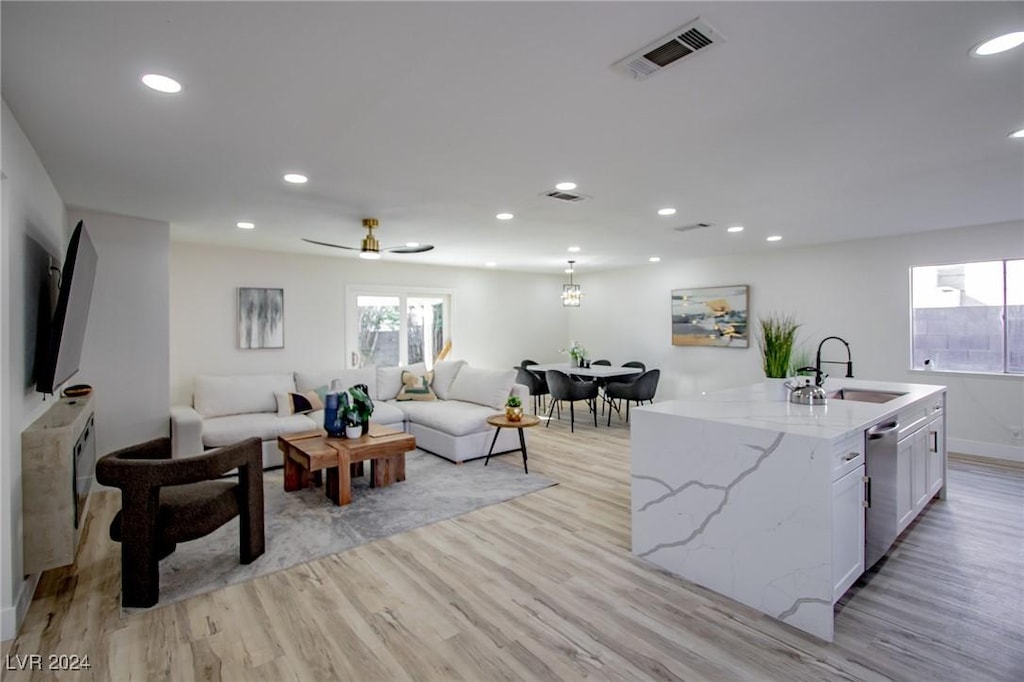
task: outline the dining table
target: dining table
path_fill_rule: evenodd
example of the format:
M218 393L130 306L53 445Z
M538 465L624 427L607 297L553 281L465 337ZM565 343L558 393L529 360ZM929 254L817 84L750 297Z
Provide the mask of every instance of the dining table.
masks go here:
M604 379L641 374L643 370L637 367L594 365L590 367L580 367L574 364L566 363L551 363L547 364L537 364L524 367L529 371L542 373L548 370L557 370L572 376L591 379Z

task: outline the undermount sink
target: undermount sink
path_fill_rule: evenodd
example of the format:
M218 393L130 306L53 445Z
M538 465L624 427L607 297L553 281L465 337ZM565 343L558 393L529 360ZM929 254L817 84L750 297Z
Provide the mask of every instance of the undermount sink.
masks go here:
M885 403L907 394L905 393L862 389L850 388L842 388L827 394L827 398L835 400L845 400L861 402L878 403Z

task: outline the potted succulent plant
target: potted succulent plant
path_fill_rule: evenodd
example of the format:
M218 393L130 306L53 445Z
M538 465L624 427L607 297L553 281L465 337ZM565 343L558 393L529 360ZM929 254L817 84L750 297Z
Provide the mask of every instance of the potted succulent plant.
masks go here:
M514 422L521 421L523 416L523 409L521 400L518 396L512 395L507 398L505 406L505 415L507 420Z
M789 376L791 358L794 348L797 331L800 325L790 314L769 313L759 319L758 342L761 350L763 370L770 386L769 390L776 399L786 399L785 379Z

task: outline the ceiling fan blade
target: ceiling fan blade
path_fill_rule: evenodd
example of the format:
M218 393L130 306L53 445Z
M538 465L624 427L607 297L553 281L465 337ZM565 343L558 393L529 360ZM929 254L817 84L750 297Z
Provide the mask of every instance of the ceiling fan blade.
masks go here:
M434 245L421 244L421 245L413 247L406 246L388 247L382 250L394 253L404 254L421 253L434 249Z
M354 247L346 246L323 242L318 241L305 238L301 240L311 243L324 246L349 250L354 250L358 251L361 249L358 247Z

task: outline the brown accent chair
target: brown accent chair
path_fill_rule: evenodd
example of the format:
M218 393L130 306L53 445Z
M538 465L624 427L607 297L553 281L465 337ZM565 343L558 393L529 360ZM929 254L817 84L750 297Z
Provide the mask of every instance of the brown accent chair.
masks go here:
M262 448L260 439L254 437L197 456L171 460L171 439L163 437L113 452L98 460L95 471L97 482L121 489L122 507L110 524L110 538L122 544L122 604L126 607L150 607L159 600L159 560L174 552L177 543L199 538L212 532L236 516L240 517L240 562L247 565L263 554L265 547ZM225 473L237 468L237 477L221 478Z

